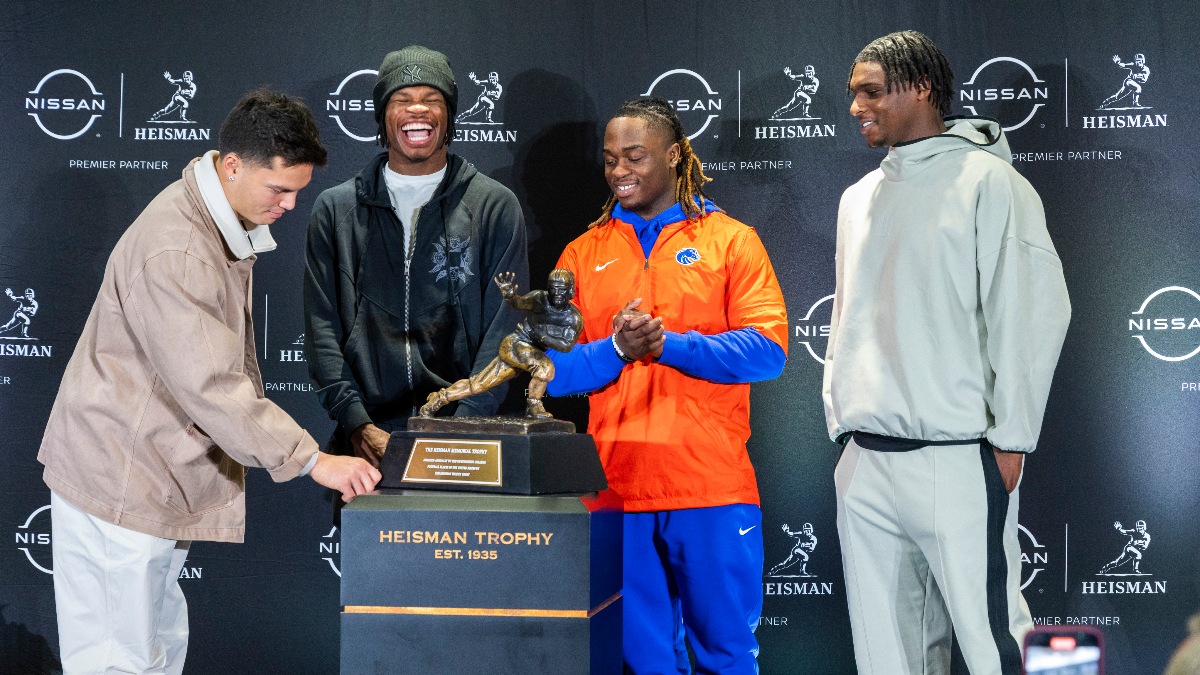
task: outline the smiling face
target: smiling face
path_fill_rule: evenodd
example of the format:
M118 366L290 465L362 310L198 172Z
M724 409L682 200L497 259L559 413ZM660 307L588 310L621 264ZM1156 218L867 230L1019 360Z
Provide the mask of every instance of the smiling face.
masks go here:
M423 85L399 88L389 98L384 115L384 127L387 135L388 165L394 171L403 175L429 175L442 169L447 164L448 109L444 96L438 89Z
M930 98L930 90L926 81L906 86L901 83L893 83L889 93L886 74L882 66L875 62L861 62L855 64L850 80L849 87L852 98L850 112L857 120L860 130L870 147L892 147L900 143L939 134L946 130L940 114Z
M232 176L233 180L222 179L222 187L233 210L243 222L251 225L270 224L295 207L298 192L310 182L313 168L312 164L298 164L284 167L281 157L273 157L269 166L243 161L234 153L228 153L220 159L225 176Z
M650 125L645 119L630 117L615 117L607 125L604 141L603 154L606 181L622 207L648 220L670 207L676 202L676 166L680 158L680 146L669 138L666 132Z

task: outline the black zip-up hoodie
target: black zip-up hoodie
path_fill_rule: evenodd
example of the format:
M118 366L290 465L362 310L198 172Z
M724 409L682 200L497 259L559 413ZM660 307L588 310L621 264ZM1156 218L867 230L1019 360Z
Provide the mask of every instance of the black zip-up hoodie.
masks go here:
M306 316L305 357L321 402L344 436L367 422L403 426L430 393L479 370L495 357L501 339L515 328L520 315L503 301L492 278L503 272L513 272L520 287L528 291L527 237L522 212L514 193L451 153L444 179L415 221L412 259L406 265L403 226L395 215L382 173L388 154L382 151L359 175L320 194L309 223L304 283L304 303ZM458 403L455 415L493 415L507 390L502 386Z

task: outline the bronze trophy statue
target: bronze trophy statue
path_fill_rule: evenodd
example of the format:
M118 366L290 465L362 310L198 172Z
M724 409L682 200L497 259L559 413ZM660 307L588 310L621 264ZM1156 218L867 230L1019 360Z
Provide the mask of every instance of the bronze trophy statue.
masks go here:
M457 381L445 388L430 394L426 402L420 409L420 416L428 418L445 405L491 389L511 379L520 371L527 371L531 376L526 403L526 417L552 419L552 415L546 411L541 400L548 384L554 378L554 364L544 353L549 349L567 353L577 342L583 326L582 317L578 309L570 302L574 295L575 282L573 272L556 268L549 274L547 291L536 290L520 296L512 272L499 275L494 279L505 301L514 308L525 311L526 315L514 332L505 337L500 344L497 357L477 374Z
M541 399L556 370L546 350L571 351L583 331L583 316L571 302L576 290L572 271L557 269L550 272L547 289L520 295L512 273L499 274L494 280L507 304L526 313L513 332L501 341L496 358L475 375L457 381L429 395L418 416L410 417L405 430L393 432L380 466L383 488L442 490L530 495L596 492L607 486L593 439L586 433L576 433L573 422L556 419L545 410ZM448 404L491 389L525 371L531 375L524 417L434 417L435 412Z
M547 351L569 352L583 333L583 316L571 302L576 288L572 271L552 270L547 288L520 295L511 272L494 277L504 301L526 315L499 344L496 357L479 372L432 393L418 415L409 418L405 429L392 432L380 465L380 494L357 498L342 514L343 669L352 659L354 672L388 667L397 672L411 672L458 673L477 663L484 672L508 672L534 662L545 672L619 672L621 636L621 548L624 518L620 508L601 504L596 494L609 486L592 436L547 413L541 399L556 371ZM433 416L440 408L509 381L523 370L531 374L524 416ZM397 657L387 635L419 636L405 648L412 658ZM430 607L440 620L389 608ZM492 608L550 608L529 614ZM530 573L546 583L529 584Z

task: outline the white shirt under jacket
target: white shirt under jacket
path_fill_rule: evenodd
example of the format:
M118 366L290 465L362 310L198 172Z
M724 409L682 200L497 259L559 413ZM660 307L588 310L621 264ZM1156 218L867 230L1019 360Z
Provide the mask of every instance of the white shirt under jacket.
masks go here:
M1061 264L1047 230L1041 199L1029 183L1011 167L1011 151L998 123L984 118L949 118L947 133L893 147L879 167L844 192L839 209L836 252L836 288L824 372L823 393L828 430L832 439L850 430L932 442L985 437L1001 450L1030 452L1036 447L1052 378L1070 318L1070 306Z

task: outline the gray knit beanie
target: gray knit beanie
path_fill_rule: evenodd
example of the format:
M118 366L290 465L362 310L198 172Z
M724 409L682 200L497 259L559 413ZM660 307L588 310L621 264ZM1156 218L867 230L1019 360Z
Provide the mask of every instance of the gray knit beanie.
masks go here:
M444 54L418 45L411 45L400 50L391 52L386 55L379 69L377 82L373 91L376 121L381 123L388 101L394 92L405 87L423 85L437 89L445 96L450 120L455 118L457 107L457 86L449 60Z

